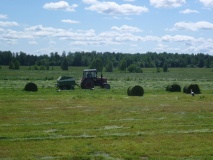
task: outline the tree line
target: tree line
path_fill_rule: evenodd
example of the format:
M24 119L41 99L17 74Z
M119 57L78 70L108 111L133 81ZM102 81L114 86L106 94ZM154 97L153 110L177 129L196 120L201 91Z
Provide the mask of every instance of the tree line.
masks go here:
M29 54L22 52L18 52L14 53L10 51L0 51L0 65L8 65L12 69L19 69L19 66L29 66L32 70L32 68L37 69L48 69L52 66L60 66L64 70L68 70L68 66L83 66L92 68L96 68L100 71L101 70L106 69L106 71L113 71L113 68L117 68L122 71L127 70L131 72L142 72L141 68L165 68L165 72L168 67L176 68L195 67L203 68L204 67L210 68L213 67L213 56L206 54L201 53L195 54L183 54L162 52L162 53L151 52L130 54L125 53L105 52L98 52L94 51L90 52L63 52L60 54L57 52L51 52L48 56L47 54L41 55L35 55Z

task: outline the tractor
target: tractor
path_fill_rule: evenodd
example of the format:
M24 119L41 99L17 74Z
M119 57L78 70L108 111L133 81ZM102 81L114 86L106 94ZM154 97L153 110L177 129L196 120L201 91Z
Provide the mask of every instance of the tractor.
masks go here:
M107 78L103 77L102 73L101 72L101 77L97 77L97 70L95 69L86 69L84 70L83 71L83 76L81 80L81 85L80 85L82 89L93 89L95 85L96 86L100 86L101 88L110 89L110 85L107 82Z

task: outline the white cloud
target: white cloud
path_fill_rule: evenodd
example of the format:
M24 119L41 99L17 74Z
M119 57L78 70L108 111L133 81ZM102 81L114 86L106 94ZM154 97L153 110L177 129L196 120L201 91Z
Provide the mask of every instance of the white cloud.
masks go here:
M16 22L10 22L6 21L8 22L4 21L0 21L0 26L3 27L7 27L18 26L20 25Z
M200 0L200 1L204 6L209 7L213 7L213 0Z
M69 4L67 2L63 1L58 1L60 2L54 2L56 3L53 2L44 4L43 8L48 9L65 9L69 7Z
M85 9L93 11L95 11L99 13L113 15L129 15L140 14L144 12L148 12L149 11L148 8L147 8L143 6L137 6L129 4L122 4L120 5L114 2L110 2L102 1L104 2L99 2L91 3L91 6Z
M168 42L183 42L194 41L195 39L194 38L190 36L180 35L170 36L172 35L166 35L161 38L163 40L161 41Z
M160 52L165 51L175 53L173 52L182 53L213 53L213 41L212 39L196 38L188 36L182 35L178 35L172 36L170 35L166 35L161 38L162 41L160 41L155 49Z
M43 25L36 25L38 26L33 26L25 29L25 32L30 35L34 37L35 38L40 38L44 37L51 38L59 38L59 40L89 40L94 39L96 35L94 30L74 30L76 31L70 30L66 30L58 28L46 27L41 26Z
M213 40L211 39L206 39L201 38L197 39L197 41L188 47L185 52L188 53L213 53Z
M54 36L60 33L64 33L66 31L62 29L60 29L49 27L44 27L41 25L36 25L38 26L34 26L27 28L25 28L26 33L30 34L35 37L42 37L46 36L44 37L50 36Z
M93 4L98 2L98 0L83 0L84 3L89 4Z
M0 15L0 19L7 19L8 18L7 15L1 14Z
M100 41L77 41L69 43L72 45L79 46L83 46L96 45L102 45L107 44L107 43Z
M195 13L200 13L196 10L187 9L185 10L180 11L180 13L186 14Z
M155 7L158 8L175 8L180 7L187 2L184 0L150 0L150 4Z
M61 22L65 23L76 24L81 22L73 20L67 19L63 19L65 20L61 20Z
M148 41L159 42L161 40L160 37L154 36L149 35L149 36L140 37L142 38L140 40L145 42Z
M60 1L58 2L52 2L44 4L43 7L44 9L53 10L59 10L59 9L68 11L72 12L76 10L74 9L79 6L77 4L69 5L69 3L65 1Z
M9 29L5 30L1 30L2 33L0 33L0 36L3 40L10 41L21 39L32 39L33 37L33 35L26 32L21 31L17 31Z
M172 51L171 50L173 51L171 52L177 51L177 48L175 48L169 47L169 46L162 43L158 43L154 49L158 52Z
M129 42L133 41L131 42L136 42L141 40L141 37L136 35L134 35L130 33L123 33L113 38L113 41L122 42L131 41Z
M200 21L195 23L189 22L179 22L174 25L176 29L183 30L187 30L196 31L200 29L211 30L213 30L213 23L208 22L204 21Z
M180 50L180 52L191 53L198 53L205 50L205 53L213 53L213 39L196 38L191 36L183 35L167 35L160 37L151 35L143 36L138 35L142 30L139 28L132 26L124 25L119 27L115 26L111 27L108 31L98 33L94 30L90 29L91 30L77 30L69 29L67 30L59 28L45 27L41 25L36 25L38 26L33 26L26 28L22 31L16 31L7 29L0 29L0 39L2 42L5 41L9 44L18 44L20 39L29 39L28 43L32 45L40 44L40 40L44 40L50 43L46 44L52 46L57 46L60 41L63 41L63 43L75 46L88 46L95 47L93 46L99 47L111 45L116 46L120 46L124 48L128 45L134 47L134 45L141 46L141 44L148 43L157 44L157 46L150 49L156 51L165 51L178 52L178 47ZM134 50L137 52L137 48ZM189 44L191 45L184 45Z
M142 30L136 27L128 26L129 25L124 25L120 27L114 26L110 29L121 32L142 32Z

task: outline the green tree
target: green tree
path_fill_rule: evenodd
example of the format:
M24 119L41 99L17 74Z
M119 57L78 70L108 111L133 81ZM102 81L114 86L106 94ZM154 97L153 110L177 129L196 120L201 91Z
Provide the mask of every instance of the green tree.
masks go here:
M14 64L14 69L19 70L20 66L20 63L17 59Z
M165 63L163 65L163 72L168 72L168 65L169 64Z
M201 68L204 67L205 63L204 59L202 57L199 59L198 66L199 67Z
M206 67L209 68L210 68L211 64L211 61L209 56L206 61Z
M105 71L108 72L113 72L113 64L110 60L105 67Z
M49 62L46 66L46 70L49 70Z
M136 65L134 64L132 64L128 66L127 70L132 73L135 72Z
M119 64L118 70L119 69L121 71L126 71L127 65L126 60L124 59L122 59L120 63Z
M74 55L74 56L73 64L71 65L76 66L81 66L82 54L80 52L76 52Z
M127 70L132 73L143 73L143 71L140 67L135 64L132 64L128 66Z
M65 56L61 64L61 69L64 70L68 70L68 61L66 57Z
M90 68L94 68L97 69L98 72L101 72L103 69L103 64L101 59L100 58L96 58L95 61L94 59Z
M9 69L15 69L15 65L14 65L13 61L10 61L9 65Z

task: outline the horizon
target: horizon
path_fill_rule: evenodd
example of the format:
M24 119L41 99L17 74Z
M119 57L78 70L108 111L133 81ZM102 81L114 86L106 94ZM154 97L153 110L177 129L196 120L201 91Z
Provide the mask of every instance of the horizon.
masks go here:
M143 55L142 54L146 55L144 54L169 54L176 55L174 54L183 55L189 55L189 56L193 55L195 56L200 55L204 55L212 57L213 55L206 53L179 53L163 52L152 52L148 51L144 53L138 53L140 52L134 53L130 53L116 52L112 52L106 51L102 52L92 51L78 51L70 52L72 51L64 52L66 51L58 52L57 51L55 52L46 53L40 54L31 54L26 52L20 51L15 51L13 52L9 50L5 50L5 51L0 50L0 52L11 52L12 54L16 54L21 55L19 54L23 53L27 55L40 56L48 55L46 56L51 56L52 53L54 54L56 53L60 56L62 56L64 53L67 57L69 55L67 54L84 53L89 53L104 54L108 54L106 53L113 54L128 54L132 55L137 54Z

